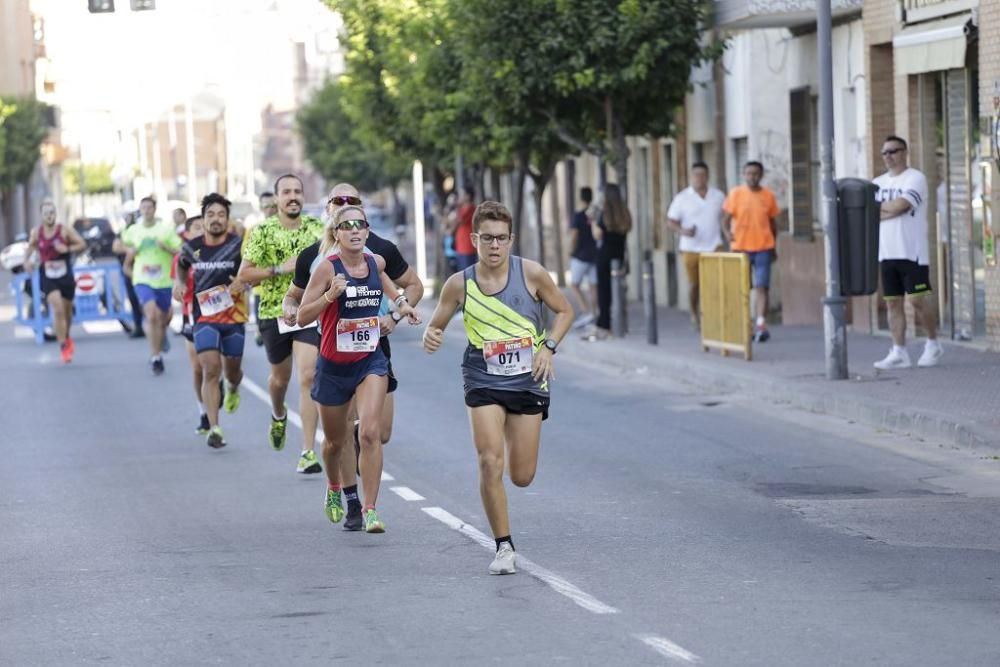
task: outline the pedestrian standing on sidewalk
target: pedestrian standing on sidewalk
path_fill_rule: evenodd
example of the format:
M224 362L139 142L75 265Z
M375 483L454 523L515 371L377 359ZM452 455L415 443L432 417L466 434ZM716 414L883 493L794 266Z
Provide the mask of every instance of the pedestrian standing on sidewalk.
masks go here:
M595 330L584 337L591 342L608 338L611 333L611 317L612 295L611 267L613 260L619 260L624 268L627 235L632 225L632 217L617 185L610 183L604 187L604 204L602 213L596 222L591 225L593 236L599 245L597 260L598 317Z
M667 213L667 225L680 235L680 247L689 284L689 301L692 322L696 329L700 329L699 276L699 258L701 253L717 251L721 246L721 224L725 195L719 190L708 186L709 168L705 162L696 162L691 166L690 179L691 185L673 198Z
M588 212L593 200L593 190L589 187L581 187L579 193L579 198L582 206L572 217L569 233L571 289L580 307L579 311L580 315L573 324L574 328L580 328L593 323L597 315L597 272L596 265L598 250L588 217ZM581 286L587 284L586 294Z
M749 257L756 315L754 342L766 342L771 337L766 325L769 302L769 289L771 265L776 257L777 216L780 212L774 192L760 184L764 174L764 167L759 161L748 161L743 170L745 184L732 189L726 199L723 207L724 211L723 230L732 250L745 253Z
M929 272L929 253L927 211L928 186L924 174L907 165L908 148L905 140L897 136L888 136L882 145L881 154L888 171L873 181L878 188L876 198L880 205L879 254L883 292L886 301L893 346L886 358L874 363L877 369L909 368L912 364L905 346L906 322L904 303L907 296L913 306L919 321L927 333L927 340L922 354L917 363L921 368L937 365L944 351L937 340L937 304L932 294Z
M456 215L456 225L454 229L454 242L458 271L462 271L466 268L475 264L478 258L475 247L471 239L473 231L472 221L475 210L474 198L476 193L471 186L467 186L463 189Z

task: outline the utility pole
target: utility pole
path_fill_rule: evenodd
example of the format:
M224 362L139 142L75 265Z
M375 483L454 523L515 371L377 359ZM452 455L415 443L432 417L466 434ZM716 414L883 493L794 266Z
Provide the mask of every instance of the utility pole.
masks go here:
M817 0L817 43L819 70L819 118L822 195L821 219L824 231L826 266L826 295L823 300L826 373L829 380L848 379L846 328L846 299L841 292L839 233L837 219L837 197L834 179L834 136L832 36L831 0Z

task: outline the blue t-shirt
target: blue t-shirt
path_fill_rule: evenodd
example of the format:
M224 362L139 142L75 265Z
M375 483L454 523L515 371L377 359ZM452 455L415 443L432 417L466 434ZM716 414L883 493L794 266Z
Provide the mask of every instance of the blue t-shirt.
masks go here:
M572 257L585 262L594 263L597 259L597 245L592 233L590 224L584 211L579 211L574 214L571 223L571 229L577 230L577 242L573 252Z

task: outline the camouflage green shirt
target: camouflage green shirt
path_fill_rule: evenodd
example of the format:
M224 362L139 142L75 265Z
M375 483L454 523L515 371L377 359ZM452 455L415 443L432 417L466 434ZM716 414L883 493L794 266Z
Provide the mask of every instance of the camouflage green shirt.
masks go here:
M243 258L259 268L266 268L280 265L320 239L324 231L324 223L313 216L303 215L299 218L300 225L294 230L286 229L274 215L253 228L243 250ZM293 273L274 276L265 280L260 284L258 293L260 297L259 314L260 319L272 319L282 316L282 300L292 280Z

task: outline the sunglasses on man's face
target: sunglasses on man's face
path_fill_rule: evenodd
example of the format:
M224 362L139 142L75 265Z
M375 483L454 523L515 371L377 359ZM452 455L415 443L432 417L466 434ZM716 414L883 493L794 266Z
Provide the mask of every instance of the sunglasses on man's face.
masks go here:
M332 196L328 201L328 204L336 205L338 206L351 205L358 206L362 204L362 201L360 197L347 195Z
M883 157L884 156L894 155L905 150L904 148L896 148L892 149L886 149L880 152Z
M345 231L367 229L370 225L366 220L360 219L355 220L347 220L337 223L336 230Z

